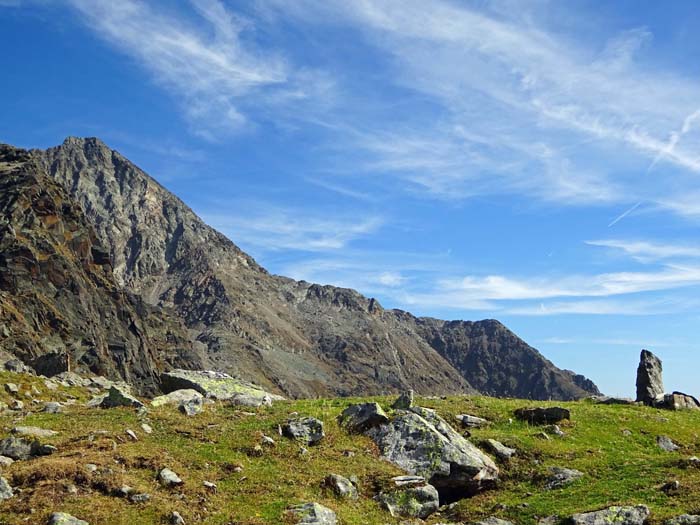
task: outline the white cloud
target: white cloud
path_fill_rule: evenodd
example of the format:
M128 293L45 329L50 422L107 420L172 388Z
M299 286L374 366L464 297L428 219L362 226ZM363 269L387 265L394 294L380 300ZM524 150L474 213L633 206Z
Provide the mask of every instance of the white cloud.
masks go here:
M353 217L308 215L301 210L265 206L262 211L247 211L238 215L219 213L204 213L203 218L208 224L221 231L236 242L244 246L269 251L294 250L313 252L333 251L344 248L352 241L375 232L383 223L383 219L378 216L364 217L360 219Z
M642 262L648 262L666 259L687 258L700 258L700 248L682 244L657 243L646 241L636 240L603 239L605 240L596 240L586 241L586 244L593 246L604 247L619 250L629 255Z
M200 17L198 21L186 16L175 14L174 9L157 9L140 0L69 0L82 15L83 19L96 35L136 60L149 71L155 80L179 99L184 113L196 133L212 140L241 127L248 120L244 110L254 102L256 106L273 106L283 101L304 99L316 89L323 90L330 89L330 80L312 71L294 68L282 57L269 50L261 51L248 36L255 30L251 22L233 13L217 0L190 0Z

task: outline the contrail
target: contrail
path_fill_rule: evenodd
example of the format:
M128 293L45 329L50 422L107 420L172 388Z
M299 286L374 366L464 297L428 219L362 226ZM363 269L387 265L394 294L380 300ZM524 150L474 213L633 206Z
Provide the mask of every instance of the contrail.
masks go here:
M627 210L620 215L611 222L608 225L609 228L613 226L628 215L638 208L643 202L644 201L640 201Z

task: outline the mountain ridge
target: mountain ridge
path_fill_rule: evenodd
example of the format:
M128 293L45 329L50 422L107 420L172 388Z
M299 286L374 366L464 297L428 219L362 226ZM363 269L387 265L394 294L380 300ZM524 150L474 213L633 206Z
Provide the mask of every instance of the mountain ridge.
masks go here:
M135 293L151 306L173 311L186 326L197 365L223 370L293 397L382 394L409 388L425 394L473 393L478 390L501 396L572 399L599 393L593 382L559 369L497 321L446 321L416 317L400 310L385 310L377 301L354 290L314 284L273 275L222 234L205 224L185 203L120 154L96 138L68 138L58 147L31 151L32 158L79 204L101 243L108 249L116 283Z

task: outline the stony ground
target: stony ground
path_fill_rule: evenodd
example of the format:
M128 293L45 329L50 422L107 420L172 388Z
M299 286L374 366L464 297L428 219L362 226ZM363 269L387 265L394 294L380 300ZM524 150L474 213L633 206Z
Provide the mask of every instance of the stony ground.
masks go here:
M373 497L392 477L403 473L396 467L380 459L375 445L367 437L347 434L335 421L340 412L356 399L284 401L256 409L228 406L220 402L205 406L204 412L189 418L170 405L151 409L144 415L132 408L92 409L83 404L91 395L82 388L47 389L42 379L2 371L0 381L18 384L19 393L0 392L0 400L9 404L16 399L24 400L25 410L9 411L0 417L4 438L17 426L34 426L57 431L58 435L39 439L58 448L53 454L0 467L2 475L15 490L15 496L0 503L0 524L46 523L51 512L65 511L94 525L168 523L173 510L179 512L187 524L269 524L294 523L285 510L293 504L316 501L336 511L341 524L368 524L401 523L380 507ZM700 514L700 468L686 466L685 459L700 454L700 411L672 412L638 406L605 406L586 401L559 404L571 410L571 421L561 423L562 437L549 430L546 440L541 429L513 419L513 410L532 404L522 400L503 400L481 397L453 397L445 399L416 398L417 405L434 408L450 422L456 414L469 413L492 421L487 427L473 430L471 440L477 444L491 437L519 451L508 463L499 463L501 478L498 488L458 502L453 508L431 516L425 523L472 522L492 515L521 524L535 524L540 517L555 515L563 517L616 504L646 504L651 510L651 524L682 514ZM301 445L277 434L278 426L294 412L319 418L325 423L326 438L303 454ZM322 488L321 482L328 473L357 477L360 495L357 501L340 500ZM561 488L545 491L551 466L579 469L584 476ZM155 477L166 466L181 478L184 484L165 489ZM29 400L74 402L58 414L38 412L43 404ZM657 445L657 436L668 436L681 448L667 453ZM372 398L389 410L392 398ZM661 486L677 480L680 487L664 491ZM131 487L131 499L119 494L123 486ZM263 445L263 436L273 437L274 445ZM147 494L149 499L139 502L135 494ZM141 425L145 423L153 429L149 435Z

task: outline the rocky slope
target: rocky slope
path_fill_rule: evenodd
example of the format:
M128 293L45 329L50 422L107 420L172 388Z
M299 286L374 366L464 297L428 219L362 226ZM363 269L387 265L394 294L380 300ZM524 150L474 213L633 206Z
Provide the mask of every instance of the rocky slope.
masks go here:
M38 163L25 151L0 145L0 348L4 354L15 355L41 373L58 372L67 368L66 354L76 367L90 368L95 373L122 377L141 386L143 390L157 390L159 368L179 364L178 354L186 354L190 344L185 330L178 319L123 289L115 282L108 254L80 209L57 183L49 178Z
M33 156L80 206L102 244L108 250L114 281L161 311L174 311L187 327L195 347L184 366L192 368L204 366L229 372L290 396L365 395L411 388L426 394L484 391L496 395L518 395L536 398L575 398L598 392L592 382L558 369L501 325L492 321L472 323L450 322L416 318L402 311L383 309L379 303L352 290L312 284L270 274L225 237L206 225L182 202L129 161L97 139L68 139L59 147L33 152Z

